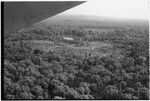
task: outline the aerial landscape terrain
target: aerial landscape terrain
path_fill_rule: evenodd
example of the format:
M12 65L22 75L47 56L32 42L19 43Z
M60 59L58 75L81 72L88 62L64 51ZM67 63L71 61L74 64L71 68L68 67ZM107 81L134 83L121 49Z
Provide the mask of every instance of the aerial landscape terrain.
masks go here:
M46 19L27 28L23 29L16 33L11 33L7 36L4 35L4 45L3 49L4 57L4 82L3 95L4 99L74 99L88 99L111 100L149 100L149 26L148 21L144 20L133 20L110 18L106 18L94 16L72 15L58 15L53 17Z

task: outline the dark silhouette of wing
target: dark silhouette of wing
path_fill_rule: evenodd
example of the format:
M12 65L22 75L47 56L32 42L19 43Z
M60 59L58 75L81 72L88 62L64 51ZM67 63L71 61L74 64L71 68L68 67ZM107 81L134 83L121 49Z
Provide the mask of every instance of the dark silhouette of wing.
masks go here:
M5 34L12 33L13 33L34 23L38 22L42 20L55 15L62 12L67 10L73 7L85 2L85 1L60 1L58 2L4 2L4 32Z

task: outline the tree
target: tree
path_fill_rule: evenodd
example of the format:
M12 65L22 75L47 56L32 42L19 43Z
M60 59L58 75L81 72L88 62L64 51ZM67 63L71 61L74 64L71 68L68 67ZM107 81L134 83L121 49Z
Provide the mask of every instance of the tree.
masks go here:
M110 79L111 80L110 76L105 76L102 78L104 84L105 83L109 83Z
M125 70L126 69L130 67L134 66L134 60L135 62L134 58L130 57L124 57L121 61L122 66Z
M112 100L115 99L119 99L119 92L115 86L113 85L108 85L110 86L106 86L103 93L103 99L108 99Z
M5 99L7 99L11 100L16 99L15 96L16 95L7 94L6 96L5 94Z
M129 94L133 94L131 95L135 94L135 89L130 87L128 87L125 89L125 93Z
M79 98L79 94L72 88L68 88L70 87L66 86L66 91L67 91L65 95L65 98L68 99L78 99Z
M31 93L36 97L37 97L43 94L43 89L41 88L42 87L37 85L31 88Z
M127 85L128 84L124 81L121 81L118 85L119 89L122 90L126 89Z
M148 100L149 98L149 89L145 87L140 87L142 88L139 88L137 92L140 99L141 100Z
M30 87L26 85L22 85L21 88L21 90L25 92L29 92L30 91Z
M81 82L80 85L80 87L83 87L85 91L84 94L90 94L90 92L91 92L89 88L89 84L85 82Z
M10 78L7 78L5 75L4 77L4 84L8 84L8 85L12 83L10 82L12 82Z
M91 92L96 93L97 93L98 89L97 84L93 83L91 84L90 84L89 88Z
M38 85L42 87L43 89L47 89L48 87L48 82L47 84L46 80L42 79L38 79L37 84Z
M34 99L36 97L33 95L29 92L22 92L19 97L19 99Z
M140 55L140 56L136 58L135 63L137 65L144 66L146 62L146 57Z
M127 94L125 93L123 97L124 100L132 100L132 94Z
M41 99L40 100L44 99L43 96L38 96L37 99Z

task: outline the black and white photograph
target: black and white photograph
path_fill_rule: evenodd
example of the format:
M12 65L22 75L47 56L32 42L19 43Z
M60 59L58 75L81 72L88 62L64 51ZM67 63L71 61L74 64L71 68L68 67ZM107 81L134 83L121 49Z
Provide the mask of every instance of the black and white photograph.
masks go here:
M149 89L149 80L150 75L149 70L149 14L150 0L80 0L64 0L28 1L5 1L5 0L1 2L1 100L29 100L96 100L150 100Z

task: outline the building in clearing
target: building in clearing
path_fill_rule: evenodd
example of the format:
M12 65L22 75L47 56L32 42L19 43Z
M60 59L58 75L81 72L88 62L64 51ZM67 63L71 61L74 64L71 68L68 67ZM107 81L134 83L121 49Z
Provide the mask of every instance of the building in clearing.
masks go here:
M62 38L63 40L63 42L70 44L75 44L75 39L74 38L69 36L66 36Z
M63 40L73 41L75 40L71 37L63 37Z

